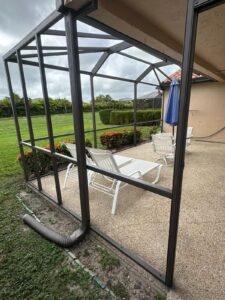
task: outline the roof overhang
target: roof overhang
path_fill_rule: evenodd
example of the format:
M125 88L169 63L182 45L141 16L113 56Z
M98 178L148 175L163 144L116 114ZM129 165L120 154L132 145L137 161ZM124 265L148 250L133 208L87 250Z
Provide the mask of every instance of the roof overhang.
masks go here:
M181 62L182 58L185 23L187 1L181 0L159 0L155 1L151 0L115 0L111 1L105 0L98 0L98 7L95 11L91 12L89 16L147 45L176 60ZM225 4L201 13L199 17L194 69L217 81L225 81L225 41L224 37L225 29ZM85 0L64 0L65 5L76 10L92 1Z

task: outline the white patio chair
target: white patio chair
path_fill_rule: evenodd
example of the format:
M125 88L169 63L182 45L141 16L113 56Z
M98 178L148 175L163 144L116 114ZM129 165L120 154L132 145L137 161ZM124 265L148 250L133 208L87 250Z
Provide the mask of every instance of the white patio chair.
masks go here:
M187 130L186 145L186 150L187 148L187 147L191 145L191 139L193 136L192 131L193 133L193 127L188 127Z
M193 127L187 127L187 131L186 142L186 151L188 151L188 149L187 149L191 144L191 139L193 136L192 131L193 133ZM174 145L175 147L176 145L176 136L173 137ZM165 135L167 134L172 136L172 134L168 133L161 133Z
M159 163L150 162L138 159L132 159L131 161L120 167L117 165L116 161L115 156L113 156L111 152L106 150L93 149L91 148L89 152L93 160L98 167L105 170L114 172L118 173L135 178L139 179L149 172L157 169L157 174L155 179L152 183L154 184L158 182L162 165L158 164ZM97 172L96 175L92 177L89 183L89 186L95 189L113 197L112 208L111 212L114 216L116 210L118 194L121 189L128 184L116 179L110 178L112 177L103 176L105 180L109 182L108 186L106 183L100 181L97 177Z
M160 133L158 134L152 135L153 149L160 157L159 159L161 159L164 161L165 165L169 165L168 164L167 160L173 160L174 158L175 150L175 146L173 138L174 137L170 134L164 133Z
M173 136L172 133L157 133L159 134L152 135L153 146L154 152L158 153L161 157L158 159L162 159L165 163L166 166L168 164L167 160L174 160L175 151L176 145L176 136ZM187 149L191 144L191 142L193 127L189 127L187 128L186 147L186 151L188 151Z

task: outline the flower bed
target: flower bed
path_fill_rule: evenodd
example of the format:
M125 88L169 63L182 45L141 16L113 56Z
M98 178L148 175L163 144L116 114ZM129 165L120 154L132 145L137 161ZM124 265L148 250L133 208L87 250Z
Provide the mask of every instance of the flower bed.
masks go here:
M48 155L40 151L36 151L36 157L31 149L24 152L24 153L26 168L29 175L31 175L35 174L35 165L37 164L38 169L41 176L42 175L46 174L51 171L52 171L52 164L51 157ZM58 153L71 157L70 153L67 149L64 143L72 143L76 144L74 140L67 140L62 142L55 144L55 149ZM56 158L58 168L63 167L68 163L66 160L60 158ZM87 139L85 143L87 147L92 147L92 146L91 142ZM22 164L21 156L20 153L17 157L18 161ZM46 146L42 147L50 151L50 146L46 144Z
M105 146L106 146L107 149L119 148L123 146L133 144L134 142L135 132L133 131L122 131L118 132L105 132L100 135L100 140L102 145ZM136 141L137 143L141 141L141 131L137 130L136 133Z

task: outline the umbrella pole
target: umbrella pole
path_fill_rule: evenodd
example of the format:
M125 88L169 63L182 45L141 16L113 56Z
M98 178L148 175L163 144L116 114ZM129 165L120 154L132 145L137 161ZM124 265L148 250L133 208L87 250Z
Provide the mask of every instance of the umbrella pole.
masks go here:
M172 130L172 134L174 137L174 126L173 124Z

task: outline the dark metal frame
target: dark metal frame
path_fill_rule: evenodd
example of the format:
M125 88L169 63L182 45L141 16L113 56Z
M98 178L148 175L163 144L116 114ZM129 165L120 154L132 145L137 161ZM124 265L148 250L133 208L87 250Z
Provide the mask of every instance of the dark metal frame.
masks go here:
M41 179L37 165L35 171L38 184L38 189L29 180L24 158L24 146L31 148L35 157L37 150L51 157L59 208L68 211L62 205L61 193L56 160L62 158L69 162L78 163L81 211L81 218L71 211L71 214L81 221L81 230L83 235L90 228L96 232L121 251L168 286L172 286L173 282L178 227L182 185L183 172L185 161L185 148L190 96L191 80L195 47L198 13L225 2L216 0L202 1L188 0L182 69L182 77L180 95L179 119L177 130L176 149L172 190L123 175L105 170L86 164L85 155L85 133L93 131L94 139L94 146L97 147L97 132L107 128L96 129L95 112L94 77L101 77L134 83L134 123L120 126L113 126L108 129L133 125L136 132L136 126L142 124L136 121L137 99L137 87L138 83L154 85L141 81L152 69L161 87L160 81L155 70L168 77L159 67L173 63L180 64L180 63L157 51L87 16L90 11L96 9L96 0L92 2L77 12L65 8L58 4L61 12L55 11L16 46L4 56L4 61L9 91L13 112L19 148L21 154L26 183L39 193L55 203L53 199L42 190ZM170 222L168 244L166 273L164 275L120 245L98 229L90 225L90 218L87 174L87 170L92 170L99 173L122 181L162 196L171 200ZM74 133L70 133L54 136L48 97L47 84L45 72L46 68L64 71L69 71L74 122ZM24 74L23 65L39 66L45 108L48 136L35 139L32 124ZM112 53L116 53L147 64L146 70L135 80L106 75L97 72ZM11 62L18 64L30 139L22 141L8 63ZM82 107L82 96L80 74L90 75L91 96L93 123L93 130L84 132L84 125ZM77 148L77 160L55 152L54 139L58 137L69 136L75 136ZM78 37L87 38L114 39L121 39L125 41L110 47L78 47ZM91 72L80 70L79 59L79 54L104 52ZM155 64L120 51L133 45L164 60ZM67 47L41 46L41 38L43 34L58 36L66 36L67 42ZM44 62L44 56L68 55L69 68L46 64ZM76 23L78 19L108 33L106 34L94 34L77 32ZM48 29L63 17L65 18L65 31L54 30ZM49 138L50 150L37 146L35 142ZM21 54L21 50L31 50L36 49L38 54ZM38 63L26 60L38 56ZM36 41L36 46L28 46L32 41ZM56 50L59 52L43 52L43 50ZM66 50L60 52L57 50Z

